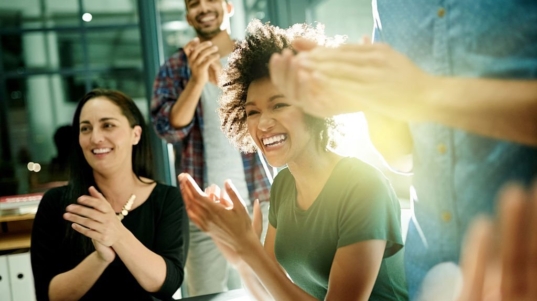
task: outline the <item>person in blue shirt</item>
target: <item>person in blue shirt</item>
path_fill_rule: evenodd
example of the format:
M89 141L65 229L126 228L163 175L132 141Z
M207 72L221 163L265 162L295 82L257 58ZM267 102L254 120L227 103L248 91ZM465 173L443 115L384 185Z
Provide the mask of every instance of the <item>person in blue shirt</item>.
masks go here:
M316 47L307 41L296 41L294 47L303 51L297 57L288 52L273 56L271 63L271 79L293 104L301 106L308 113L318 116L331 116L339 113L364 111L372 140L377 149L393 167L404 156L411 155L413 178L413 215L407 235L405 257L407 281L412 300L418 296L421 282L431 268L443 262L458 262L462 241L471 220L478 214L494 212L496 194L504 184L513 181L528 184L537 174L537 26L537 1L395 1L373 0L373 12L375 21L374 42L330 48Z

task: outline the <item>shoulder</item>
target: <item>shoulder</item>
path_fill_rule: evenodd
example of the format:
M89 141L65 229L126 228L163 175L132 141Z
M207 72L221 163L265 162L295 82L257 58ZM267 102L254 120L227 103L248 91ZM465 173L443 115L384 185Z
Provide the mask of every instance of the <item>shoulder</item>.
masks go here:
M291 173L287 167L279 171L275 178L274 179L271 190L276 191L284 189L284 190L288 188L290 186L294 186L293 183L294 183L294 179Z
M183 48L179 48L175 53L168 57L163 65L163 67L176 67L187 66L187 58Z
M182 203L182 197L178 187L176 187L156 182L156 185L149 196L156 202L161 204L165 206L166 204L179 202Z
M49 210L54 210L60 207L62 212L69 202L69 198L68 196L69 190L69 186L62 186L60 187L52 188L45 192L39 203L38 211Z

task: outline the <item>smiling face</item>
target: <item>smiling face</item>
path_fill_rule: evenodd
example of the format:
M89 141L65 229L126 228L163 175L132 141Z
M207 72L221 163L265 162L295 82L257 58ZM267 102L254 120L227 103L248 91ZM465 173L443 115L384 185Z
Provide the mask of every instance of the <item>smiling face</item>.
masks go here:
M186 18L188 22L194 29L199 36L208 39L213 37L222 31L227 29L229 26L229 18L232 11L232 5L223 0L186 0L185 2L187 10Z
M79 132L79 143L85 158L88 163L94 171L103 174L109 174L124 169L132 170L132 147L139 142L142 130L140 126L131 127L128 120L122 113L120 108L110 100L104 97L97 97L87 101L82 108L80 115Z
M270 165L279 167L294 162L307 159L308 154L316 153L317 148L311 133L306 124L305 120L305 116L302 110L295 106L290 105L283 94L282 95L267 77L253 81L249 86L245 106L248 131L257 146L263 153L267 159Z

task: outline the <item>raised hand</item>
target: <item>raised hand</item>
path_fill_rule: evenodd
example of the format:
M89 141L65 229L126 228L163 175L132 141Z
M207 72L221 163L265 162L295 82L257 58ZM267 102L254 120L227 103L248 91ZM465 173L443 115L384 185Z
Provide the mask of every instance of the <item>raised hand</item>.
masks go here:
M239 251L249 243L255 241L260 242L252 227L250 218L241 198L230 181L226 181L225 186L225 193L229 194L229 199L222 194L220 199L215 199L215 192L210 195L202 191L189 174L182 173L178 177L181 190L186 206L187 213L191 221L195 224L203 231L207 233L216 241L225 245L235 252Z
M210 82L216 85L218 84L219 75L222 69L219 59L218 47L214 45L210 41L200 42L199 38L196 38L185 45L184 49L188 60L192 75L191 80L204 84Z
M73 229L90 238L96 242L106 247L111 247L123 236L123 232L127 230L118 219L114 211L109 203L100 192L98 192L93 186L89 188L89 196L85 195L78 198L78 204L71 204L66 208L67 212L64 214L64 218L72 223ZM109 258L106 253L101 256Z
M426 102L431 96L436 78L424 72L409 59L385 44L372 44L367 40L361 44L351 44L333 48L314 46L311 42L300 40L293 45L302 52L294 56L290 50L272 56L270 63L270 69L271 79L281 92L296 105L300 106L307 112L315 116L328 117L338 114L369 110L375 110L399 119L414 120L420 120L426 117Z
M504 189L500 196L500 219L495 223L489 219L478 219L471 228L462 256L462 268L464 280L463 289L458 301L522 301L537 300L537 248L537 183L530 191L526 191L522 187L513 185ZM499 232L499 238L495 240L495 233ZM499 253L493 251L499 249Z

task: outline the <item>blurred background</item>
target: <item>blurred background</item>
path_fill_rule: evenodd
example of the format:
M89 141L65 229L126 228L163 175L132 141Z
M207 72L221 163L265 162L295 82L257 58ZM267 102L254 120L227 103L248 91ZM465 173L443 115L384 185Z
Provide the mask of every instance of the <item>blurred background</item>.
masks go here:
M153 79L160 64L179 47L194 37L194 33L185 21L185 6L183 0L0 0L0 196L27 193L46 190L49 182L63 181L61 176L53 175L52 166L68 154L58 142L68 138L61 138L61 127L70 124L76 103L83 94L96 87L118 89L133 97L147 118ZM231 0L235 7L235 15L231 18L232 36L237 39L243 38L246 25L253 17L284 28L299 22L322 22L328 35L347 35L350 42L358 42L363 35L371 35L373 24L370 0ZM408 207L410 176L389 171L372 148L367 135L366 123L360 113L341 117L346 126L347 135L340 152L346 155L359 157L377 166L391 179L404 207ZM151 132L158 181L175 185L173 146L163 143Z

